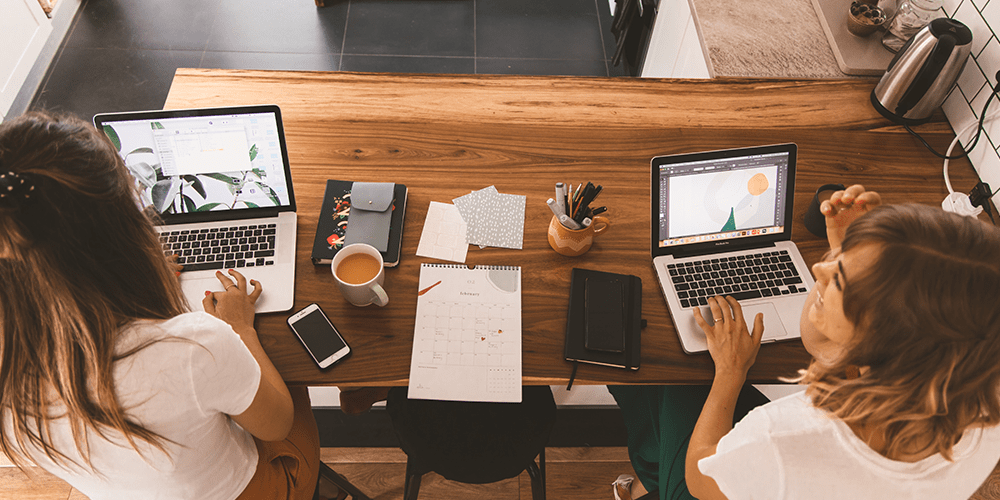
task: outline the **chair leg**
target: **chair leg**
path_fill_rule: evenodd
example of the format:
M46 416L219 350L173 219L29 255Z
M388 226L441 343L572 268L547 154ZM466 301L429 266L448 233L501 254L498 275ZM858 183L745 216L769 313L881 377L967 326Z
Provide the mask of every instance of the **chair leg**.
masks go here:
M404 486L404 500L417 500L421 481L423 474L414 468L412 461L408 459L406 467Z
M321 462L320 465L320 476L335 484L340 489L348 493L353 500L372 500L363 493L345 478L325 464Z
M543 447L539 454L539 462L541 477L542 490L543 496L542 495L543 500L544 500L544 495L546 486L545 463L545 448Z
M544 463L544 449L539 455L541 468L533 461L531 461L526 469L531 479L532 489L532 500L545 500L545 486Z

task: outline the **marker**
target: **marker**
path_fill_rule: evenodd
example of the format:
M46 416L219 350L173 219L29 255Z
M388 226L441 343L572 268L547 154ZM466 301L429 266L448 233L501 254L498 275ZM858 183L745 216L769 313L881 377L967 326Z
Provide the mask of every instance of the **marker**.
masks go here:
M558 207L558 203L552 198L549 198L546 202L550 209L557 219L565 216L565 213Z
M603 206L595 208L592 211L592 215L597 215L603 213L607 211L607 207Z
M574 230L578 230L582 228L581 226L568 216L564 214L564 215L560 216L559 219L563 226L569 229Z
M591 225L592 221L592 219L588 218L584 218L582 222L582 224L584 227L588 227Z
M560 213L556 214L557 218L560 214L566 214L566 210L565 203L566 196L564 184L560 182L555 184L555 201Z

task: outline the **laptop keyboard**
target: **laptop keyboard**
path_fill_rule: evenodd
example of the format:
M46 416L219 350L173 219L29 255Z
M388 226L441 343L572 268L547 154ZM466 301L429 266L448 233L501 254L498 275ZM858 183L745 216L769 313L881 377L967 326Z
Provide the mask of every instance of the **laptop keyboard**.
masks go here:
M159 237L165 255L177 254L178 258L177 262L183 265L182 272L201 270L213 270L274 265L276 224L264 224L193 230L169 231L161 232Z
M779 251L758 253L688 262L668 264L667 268L683 308L707 305L707 298L718 295L732 296L738 300L744 300L808 292L786 249Z

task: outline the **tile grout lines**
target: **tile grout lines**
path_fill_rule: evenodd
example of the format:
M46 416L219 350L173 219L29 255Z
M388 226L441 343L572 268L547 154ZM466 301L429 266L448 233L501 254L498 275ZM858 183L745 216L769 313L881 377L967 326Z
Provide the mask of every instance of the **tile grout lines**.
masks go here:
M344 32L340 54L340 58L337 70L339 71L343 71L343 62L344 54L346 51L346 40L348 29L351 2L352 1L348 0L347 10L345 16Z
M610 77L610 68L608 64L608 60L607 56L606 45L601 18L600 10L601 8L599 3L601 0L595 0L595 5L597 17L598 30L601 41L601 46L602 54L605 66L606 76Z
M477 42L478 38L477 33L477 26L478 8L477 1L473 0L473 69L473 74L478 74L478 49Z

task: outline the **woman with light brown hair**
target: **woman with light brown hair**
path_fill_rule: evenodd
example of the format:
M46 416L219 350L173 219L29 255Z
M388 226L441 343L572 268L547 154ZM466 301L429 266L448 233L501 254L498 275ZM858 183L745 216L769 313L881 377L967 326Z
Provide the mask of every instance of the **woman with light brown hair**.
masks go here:
M974 493L1000 460L1000 230L979 221L922 205L880 205L880 196L857 185L836 193L823 205L831 251L811 269L817 281L802 312L801 340L814 359L798 378L807 390L749 410L746 376L759 348L764 324L758 315L751 333L735 300L718 297L709 299L711 318L696 309L695 318L707 336L716 376L710 389L610 387L625 414L632 463L648 491L658 490L660 498L741 499L869 499L965 499Z
M91 125L77 119L31 113L0 125L0 425L0 450L21 466L33 463L64 479L91 499L160 498L166 499L313 498L319 467L318 437L305 388L290 392L261 347L253 326L254 304L263 287L251 280L252 291L237 271L216 274L226 291L205 294L204 312L190 312L176 279L174 267L164 256L150 215L140 210L135 184L110 142Z

